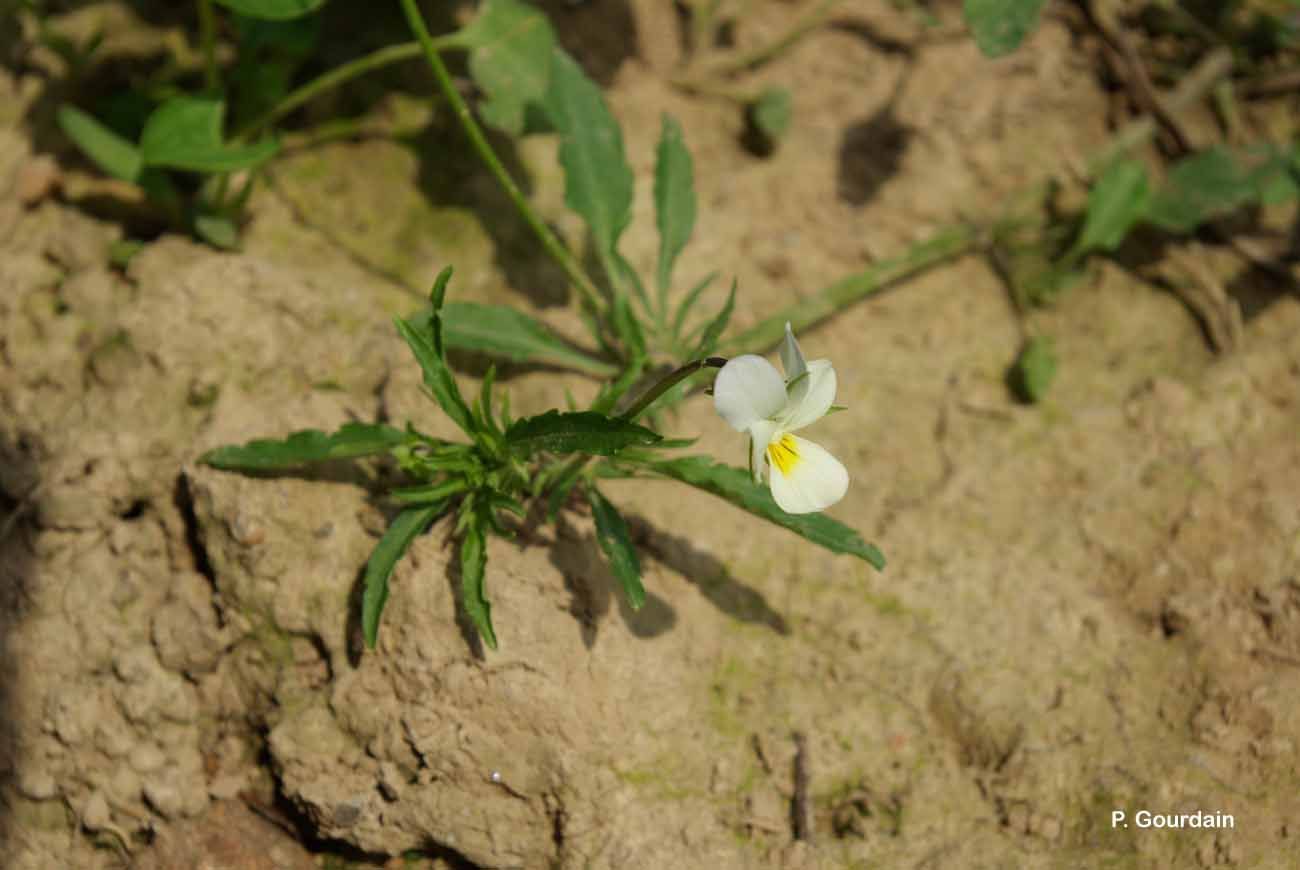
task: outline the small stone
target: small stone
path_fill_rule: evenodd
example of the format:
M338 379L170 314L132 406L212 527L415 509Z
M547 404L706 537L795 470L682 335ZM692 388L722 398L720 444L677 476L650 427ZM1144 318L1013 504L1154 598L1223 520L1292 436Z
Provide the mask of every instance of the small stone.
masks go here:
M15 197L26 207L34 206L50 196L61 186L62 176L60 168L55 160L50 155L38 155L27 161L18 169L15 182Z

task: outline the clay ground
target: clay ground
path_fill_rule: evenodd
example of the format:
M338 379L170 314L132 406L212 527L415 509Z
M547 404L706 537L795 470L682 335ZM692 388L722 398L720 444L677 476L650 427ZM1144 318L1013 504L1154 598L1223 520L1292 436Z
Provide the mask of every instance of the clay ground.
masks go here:
M642 546L649 603L635 615L620 601L583 514L490 549L488 583L501 649L484 653L456 621L445 523L419 539L397 572L378 651L356 655L354 592L359 572L385 523L368 465L297 477L245 478L194 465L214 445L386 415L448 436L392 326L447 263L456 267L452 298L511 303L579 336L573 300L444 114L429 109L418 64L401 73L409 87L369 98L372 134L288 147L255 194L241 254L221 253L174 234L154 239L120 271L107 262L108 244L139 229L140 204L78 159L50 121L68 86L50 59L0 71L0 624L3 638L1 827L7 868L276 867L857 868L1294 867L1300 838L1300 302L1218 247L1198 253L1224 283L1254 298L1237 348L1215 355L1204 323L1181 301L1119 262L1100 262L1051 309L1022 318L988 259L972 254L904 281L801 336L807 353L836 362L844 411L820 423L814 437L848 464L853 484L833 513L886 551L886 572L823 551L709 497L661 482L610 486ZM1055 7L1020 51L998 62L982 59L947 2L930 30L908 8L857 0L745 84L783 83L796 94L794 126L772 157L747 153L735 105L670 86L678 45L658 4L548 6L570 49L606 87L637 176L637 213L623 251L641 269L653 265L652 164L661 111L680 118L695 160L701 216L677 274L686 285L712 269L739 282L735 329L964 218L989 219L1025 184L1069 171L1109 136L1115 100L1101 85L1094 50ZM549 219L576 240L549 136L502 144ZM1003 378L1029 328L1055 337L1061 374L1044 404L1017 404ZM517 414L590 398L599 384L583 377L515 368L504 374ZM102 3L69 22L109 21L107 51L146 56L175 34ZM698 398L670 422L702 452L739 463L744 443ZM1234 830L1112 828L1111 812L1232 813ZM791 5L764 1L735 36L742 48L775 34ZM796 732L802 736L809 831L794 839ZM468 360L462 384L474 388L483 366Z

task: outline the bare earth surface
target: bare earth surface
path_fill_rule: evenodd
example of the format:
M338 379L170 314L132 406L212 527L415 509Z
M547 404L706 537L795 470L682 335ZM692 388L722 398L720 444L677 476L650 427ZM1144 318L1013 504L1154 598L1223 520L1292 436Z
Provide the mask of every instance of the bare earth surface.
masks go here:
M1248 321L1240 350L1217 358L1184 305L1108 263L1034 323L1057 337L1062 372L1045 405L1016 405L1002 381L1024 329L995 271L972 255L890 289L801 337L807 354L836 362L844 406L813 434L851 469L849 496L832 510L889 555L885 573L825 552L697 492L640 481L609 488L642 545L649 603L635 615L620 601L584 515L490 548L488 584L501 650L484 651L456 618L446 524L419 539L398 569L377 652L357 655L354 593L360 570L384 525L369 468L334 467L309 477L245 478L194 465L212 446L384 415L448 436L392 327L444 264L456 266L452 297L520 305L576 337L580 325L560 282L446 119L407 97L378 104L377 118L427 128L406 143L378 136L288 149L254 199L243 253L225 254L167 235L115 271L104 252L125 233L104 211L132 207L61 145L48 124L58 80L30 71L0 74L0 824L6 868L287 868L358 865L539 868L1292 867L1300 850L1300 300L1284 294ZM605 80L638 178L638 210L623 250L642 269L653 264L652 164L661 111L680 118L695 159L701 218L678 273L685 285L714 268L740 282L735 329L964 217L995 215L1007 196L1105 142L1106 98L1062 21L1050 18L1016 55L984 61L947 5L936 33L886 3L854 2L756 78L792 87L798 113L789 137L768 160L747 154L733 105L675 91L665 79L676 48L652 2L621 14L554 7L571 49ZM548 217L575 239L550 138L530 137L512 156ZM510 371L504 380L521 415L594 395L596 382L555 372ZM744 445L699 399L672 422L702 452L739 462ZM1234 830L1112 828L1111 812L1232 813ZM796 733L803 735L811 838L792 837ZM764 2L738 38L757 44L789 15L786 4ZM52 152L62 187L42 184Z

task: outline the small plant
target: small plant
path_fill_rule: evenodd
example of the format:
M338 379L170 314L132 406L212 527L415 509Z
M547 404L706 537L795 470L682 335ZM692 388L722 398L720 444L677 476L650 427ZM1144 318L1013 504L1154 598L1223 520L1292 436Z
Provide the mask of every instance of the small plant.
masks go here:
M856 555L883 570L884 556L851 529L828 517L811 513L840 500L849 481L843 467L815 444L788 434L828 412L834 393L834 371L825 359L806 364L791 335L781 353L790 379L784 382L762 357L708 358L691 362L656 383L628 410L614 417L597 411L552 411L512 421L504 400L494 395L495 368L489 369L477 400L466 400L447 366L441 312L452 269L446 268L434 283L429 314L395 321L398 330L419 363L429 394L470 440L459 443L433 438L408 425L404 430L381 424L348 423L332 434L306 429L281 440L261 440L207 451L199 461L220 469L263 472L287 469L314 462L379 455L391 456L408 480L407 485L388 491L384 497L401 508L366 564L361 622L367 644L374 646L393 568L414 539L444 513L456 515L463 609L490 648L498 645L485 585L488 535L514 535L505 514L530 517L528 502L546 500L551 521L575 491L590 507L600 545L633 610L645 602L638 558L623 517L598 488L601 479L643 477L675 479L713 493L765 519L777 523L834 552ZM771 493L750 474L700 456L672 457L664 451L691 443L667 438L634 420L686 376L706 367L722 368L715 398L723 416L755 433L756 472L763 461L770 465Z

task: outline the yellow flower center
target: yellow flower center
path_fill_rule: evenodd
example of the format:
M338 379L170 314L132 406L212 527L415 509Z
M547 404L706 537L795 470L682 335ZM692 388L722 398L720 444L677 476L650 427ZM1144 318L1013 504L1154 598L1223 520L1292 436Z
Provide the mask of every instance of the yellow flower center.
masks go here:
M799 460L796 443L791 435L785 434L778 440L771 441L767 448L767 453L770 463L778 468L783 476L788 476Z

